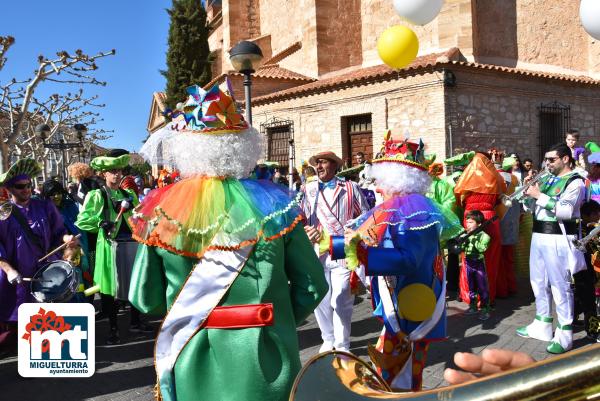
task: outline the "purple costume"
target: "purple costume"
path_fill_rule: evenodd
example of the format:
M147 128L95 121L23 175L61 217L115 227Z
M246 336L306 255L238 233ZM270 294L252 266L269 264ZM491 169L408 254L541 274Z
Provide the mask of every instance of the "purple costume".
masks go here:
M0 258L6 261L14 268L18 270L23 277L32 277L40 266L36 261L63 242L62 238L66 233L62 217L52 202L48 200L31 199L28 207L20 207L14 204L12 208L17 208L28 222L34 234L40 239L43 249L31 243L21 226L13 214L7 219L0 222ZM30 293L29 283L27 282L17 285L12 285L8 282L6 274L0 268L0 322L15 322L18 318L18 308L22 303L35 302ZM59 255L54 255L47 260L54 260L59 259Z

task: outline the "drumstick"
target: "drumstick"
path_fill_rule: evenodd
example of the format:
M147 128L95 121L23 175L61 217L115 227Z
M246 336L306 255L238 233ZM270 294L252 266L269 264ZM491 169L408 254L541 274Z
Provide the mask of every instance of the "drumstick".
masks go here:
M50 256L54 254L68 246L69 242L68 242L61 245L44 256L38 260L38 263L42 262ZM81 237L81 234L78 234L73 238L77 239Z
M123 200L121 203L121 206L118 214L114 222L115 227L116 225L123 214L130 206L130 204L127 200ZM110 234L112 234L112 229L111 232Z
M123 200L121 203L121 206L118 214L116 218L114 223L117 224L117 223L123 214L130 206L129 202L127 200Z
M48 280L31 278L27 277L23 277L22 279L23 281L34 282L32 281L39 282L50 282L53 280Z

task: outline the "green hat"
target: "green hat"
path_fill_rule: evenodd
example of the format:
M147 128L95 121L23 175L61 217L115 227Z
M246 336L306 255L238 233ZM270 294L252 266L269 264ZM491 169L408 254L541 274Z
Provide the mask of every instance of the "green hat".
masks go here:
M341 178L345 178L353 176L359 173L364 169L365 165L366 164L359 164L359 165L348 168L337 173L336 176Z
M10 183L10 181L20 176L26 176L32 178L36 176L40 173L42 169L39 163L32 159L20 159L8 169L8 171L0 175L0 185L5 185Z
M594 142L587 142L585 145L585 149L592 153L600 152L600 146Z
M123 169L129 164L130 156L129 154L125 154L118 157L102 156L97 157L93 159L90 163L91 168L97 171L105 171L115 169Z
M465 166L469 164L475 155L475 151L459 154L445 160L444 161L445 164L451 166Z
M507 157L503 159L502 166L502 170L507 171L511 170L516 161L516 158L514 157Z

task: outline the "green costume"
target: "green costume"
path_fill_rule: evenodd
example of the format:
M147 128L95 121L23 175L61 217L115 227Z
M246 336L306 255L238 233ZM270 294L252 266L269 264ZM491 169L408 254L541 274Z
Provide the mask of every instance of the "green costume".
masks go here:
M464 252L467 257L480 260L484 259L484 253L487 249L491 240L489 235L482 231L483 232L470 236L467 240L463 245Z
M272 302L274 306L274 326L238 329L202 329L195 334L180 354L174 368L177 400L287 400L293 381L301 366L295 327L301 323L313 310L327 291L327 287L321 266L302 228L297 226L292 232L271 242L259 241L242 271L218 306L253 304ZM134 266L130 296L131 303L141 311L154 314L163 314L169 309L191 270L198 260L178 255L157 247L141 245ZM252 394L246 391L252 387Z
M95 284L100 286L100 292L104 294L114 296L116 292L114 253L113 247L107 237L105 230L100 228L100 223L105 220L114 222L118 214L118 210L116 210L109 204L107 215L104 210L105 204L105 189L97 189L91 191L87 194L84 202L83 209L79 214L75 225L81 230L94 233L98 233L96 247L94 276L93 280ZM120 204L122 200L128 198L133 199L133 204L137 206L138 202L136 194L131 190L114 190L106 188L110 195L110 203ZM129 224L125 221L131 216L131 209L123 214L121 218L116 222L111 239L114 239L122 224ZM124 196L122 191L126 192L128 196Z

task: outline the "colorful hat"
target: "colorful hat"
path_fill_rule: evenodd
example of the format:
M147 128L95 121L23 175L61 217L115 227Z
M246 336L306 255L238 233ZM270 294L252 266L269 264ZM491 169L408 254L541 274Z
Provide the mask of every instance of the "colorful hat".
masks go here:
M592 153L600 152L600 145L599 145L594 142L590 142L592 141L585 143L585 149Z
M228 90L224 93L217 84L207 91L203 90L200 86L194 85L187 88L189 96L183 105L181 110L168 110L164 113L173 120L170 125L171 129L182 132L191 132L205 134L228 134L242 131L248 128L247 124L237 108L229 78L227 76L225 80Z
M588 158L588 162L594 164L600 164L600 150L599 152L595 152L589 155Z
M502 162L502 170L506 171L510 171L515 163L517 161L515 157L505 157Z
M444 164L448 165L449 166L465 166L469 164L474 157L476 152L475 151L471 151L466 153L462 153L446 159L444 160Z
M39 163L32 159L20 159L8 169L8 171L0 175L0 185L9 186L16 181L29 178L30 179L36 176L40 173L42 169Z
M424 153L424 145L421 140L417 143L408 141L408 139L402 140L393 140L391 133L389 129L384 138L383 147L381 152L384 156L380 158L373 159L372 162L374 164L386 162L390 162L399 163L425 171L428 171L430 165L433 161L434 158L427 159Z
M342 166L344 164L343 163L342 159L337 156L334 152L330 151L324 151L316 154L310 157L309 162L310 165L315 166L317 165L317 160L320 159L324 159L332 161L336 163L338 167Z
M117 154L120 152L109 152L109 155L96 157L90 162L90 166L97 171L105 171L115 169L123 169L129 164L130 158L130 154L123 154L119 156L108 156L111 154Z

